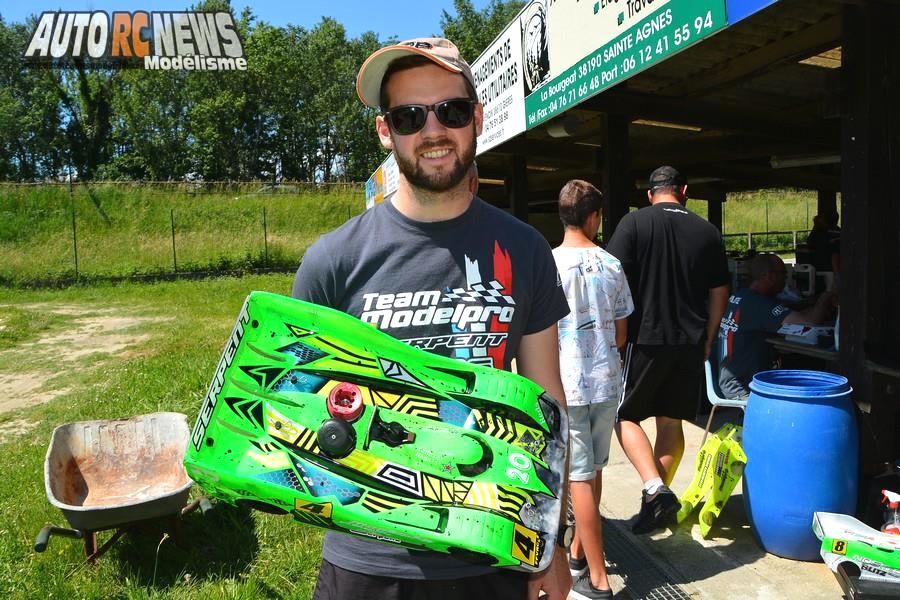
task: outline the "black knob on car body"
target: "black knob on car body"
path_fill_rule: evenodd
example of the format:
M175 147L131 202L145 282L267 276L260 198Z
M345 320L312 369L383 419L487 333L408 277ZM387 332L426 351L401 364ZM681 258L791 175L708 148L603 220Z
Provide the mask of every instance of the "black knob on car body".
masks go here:
M325 454L332 458L338 459L345 457L351 453L355 447L356 443L356 434L354 428L346 421L333 418L324 421L317 431L317 440L319 446Z

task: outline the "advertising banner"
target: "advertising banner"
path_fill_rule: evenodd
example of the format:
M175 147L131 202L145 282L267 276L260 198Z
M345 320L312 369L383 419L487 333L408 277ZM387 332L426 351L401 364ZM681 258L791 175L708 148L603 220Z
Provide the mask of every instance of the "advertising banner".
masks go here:
M473 64L473 72L479 97L484 106L483 134L478 138L477 154L482 153L562 113L583 101L656 64L726 27L726 0L532 0ZM392 154L367 183L367 207L373 206L395 191L399 174ZM745 16L776 0L728 0L736 14Z
M590 97L656 64L718 31L726 26L724 0L602 0L592 3L582 3L575 0L559 0L550 6L548 29L551 78L525 98L526 127L530 129L548 120ZM565 62L569 64L560 70L556 66ZM581 58L571 59L580 54Z
M477 139L477 152L481 153L517 135L525 130L521 14L519 14L471 66L479 98L484 107L484 118L482 135Z
M399 172L394 154L392 152L369 178L366 183L366 208L368 209L381 202L387 197L391 195L397 189L399 176Z
M601 0L597 2L585 2L577 0L557 0L549 7L549 47L551 58L551 76L555 77L578 63L581 59L607 44L619 35L631 30L640 22L669 3L671 0L646 0L642 2L623 0Z
M548 26L546 0L535 0L523 9L518 18L522 32L523 67L524 73L524 95L528 96L551 76L549 52Z

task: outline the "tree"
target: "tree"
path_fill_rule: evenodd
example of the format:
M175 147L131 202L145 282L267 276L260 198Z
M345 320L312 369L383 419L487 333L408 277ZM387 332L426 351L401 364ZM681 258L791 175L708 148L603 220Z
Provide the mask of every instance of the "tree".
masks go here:
M65 70L57 82L57 91L62 107L64 122L64 132L67 143L66 153L68 161L76 168L80 179L89 180L94 178L98 169L113 156L112 135L112 101L113 91L118 82L118 72L106 69L88 70L84 60L79 58L72 61L73 69Z
M30 181L57 175L64 162L64 142L62 138L61 119L57 89L59 82L59 73L49 69L33 69L26 67L19 58L32 29L22 24L6 24L0 16L0 179Z
M187 142L191 153L191 169L209 180L239 180L257 177L256 161L259 149L258 128L255 117L257 110L256 99L248 92L248 85L251 75L246 71L235 70L231 71L191 71L185 79L184 90L187 108L186 121ZM236 31L245 43L252 35L254 17L249 8L245 8L239 19L235 19ZM205 2L197 10L230 10L230 6L217 2ZM248 64L253 57L248 55Z
M342 143L339 137L341 116L349 108L348 103L355 102L355 75L356 65L352 64L349 45L344 27L332 18L324 17L304 38L301 47L301 57L308 76L308 89L315 92L308 97L302 118L308 135L315 143L315 154L312 158L316 177L326 181L331 181L339 156Z
M6 25L0 17L0 179L32 180L58 174L66 164L74 166L80 179L181 179L193 172L208 180L272 179L280 168L283 177L296 180L365 181L386 155L374 133L375 111L364 106L356 96L355 80L358 68L369 54L383 45L372 31L351 39L339 22L326 17L310 30L295 26L277 27L258 21L247 7L234 22L243 43L248 67L246 71L158 71L139 69L109 70L87 61L71 61L62 68L30 68L20 58L35 23ZM192 9L208 11L232 10L227 0L204 0Z
M340 167L340 178L346 181L365 181L384 159L387 153L375 134L375 117L378 111L365 107L353 92L339 118L339 129L338 138L341 142L340 151L342 159ZM382 46L374 32L366 32L356 39L350 40L350 50L351 62L354 72L370 54Z
M465 60L471 64L518 13L526 3L518 0L493 0L481 11L475 9L471 0L454 0L454 6L457 16L451 16L446 10L442 11L441 24L443 31L442 35L456 44Z
M138 179L161 180L180 179L191 170L190 150L187 139L187 100L184 93L184 84L187 74L179 71L165 72L130 69L120 73L120 85L115 89L112 101L113 119L112 141L114 149L113 158L99 170L99 177L109 179Z
M248 61L247 93L254 98L253 103L257 112L253 117L253 136L255 148L257 178L273 179L280 164L282 175L291 178L306 178L306 170L296 169L293 161L285 171L286 146L291 136L289 123L297 87L301 86L302 69L297 57L297 41L294 31L284 28L278 28L259 22L253 29L245 44Z

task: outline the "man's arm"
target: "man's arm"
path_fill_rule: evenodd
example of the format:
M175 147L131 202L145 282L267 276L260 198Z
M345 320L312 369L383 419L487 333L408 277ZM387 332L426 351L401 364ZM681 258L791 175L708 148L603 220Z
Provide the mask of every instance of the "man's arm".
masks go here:
M523 336L520 345L517 361L518 373L540 386L560 402L563 408L566 409L566 401L560 377L559 367L557 323L539 332ZM537 600L540 591L544 592L549 600L565 600L571 587L571 579L565 554L561 549L555 548L553 559L548 568L531 576L529 583L528 600ZM568 459L565 480L562 488L560 524L564 523L567 492Z
M335 283L338 279L333 262L334 255L326 248L325 238L321 238L306 250L298 269L292 287L292 297L302 300L326 306L336 307L337 287Z
M624 351L627 340L627 329L628 319L626 316L625 318L614 320L615 328L615 343L620 355L624 356Z
M625 216L616 227L605 249L617 259L619 260L625 274L626 274L628 283L634 289L632 284L636 281L635 272L635 265L637 261L634 248L634 238L632 220L630 214Z
M704 357L708 360L712 345L717 338L720 327L721 320L724 315L727 306L729 294L729 284L709 289L708 304L708 313L705 350Z
M818 299L815 305L802 311L793 311L788 314L783 321L783 323L805 324L820 324L830 317L835 307L836 296L833 292L827 291L822 294Z
M518 373L539 385L560 402L565 409L566 401L560 377L557 324L555 323L540 332L522 336L517 361Z

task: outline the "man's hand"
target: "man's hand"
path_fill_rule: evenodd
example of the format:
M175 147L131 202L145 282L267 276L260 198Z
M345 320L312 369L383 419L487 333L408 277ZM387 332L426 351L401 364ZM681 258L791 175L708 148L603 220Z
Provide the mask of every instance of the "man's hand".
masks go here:
M784 323L808 324L816 325L824 322L831 317L837 307L836 303L838 299L837 295L830 291L826 291L819 297L814 305L804 310L792 311L784 318Z
M572 586L572 582L565 551L557 546L554 550L554 555L549 568L531 575L528 584L528 600L537 600L542 590L548 600L566 600Z
M817 302L823 306L823 310L830 312L828 313L835 311L839 305L839 297L836 291L828 290L823 292Z
M517 362L519 374L526 377L545 389L548 393L559 401L565 411L565 395L559 375L558 341L557 324L555 323L541 331L523 336L521 341ZM545 592L547 600L566 600L572 585L566 554L561 548L554 548L554 555L549 567L543 571L530 575L528 586L528 600L537 600L541 591ZM561 521L565 518L566 497L569 485L564 481L560 496L561 506ZM566 480L568 473L568 457L565 468Z
M704 359L708 360L710 355L712 346L718 337L721 320L726 310L729 296L729 286L728 284L714 288L711 288L708 293L708 313L706 339L704 350Z

